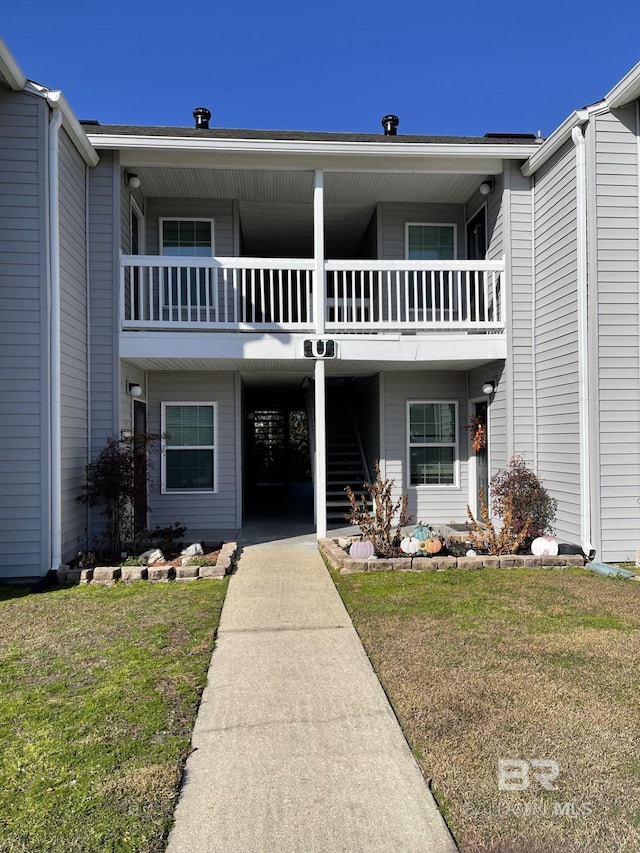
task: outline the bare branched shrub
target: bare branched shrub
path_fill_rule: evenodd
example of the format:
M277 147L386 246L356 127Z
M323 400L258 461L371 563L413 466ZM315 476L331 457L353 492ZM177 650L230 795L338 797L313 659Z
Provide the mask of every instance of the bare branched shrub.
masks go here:
M531 525L531 519L525 519L523 527L517 531L514 530L514 521L513 498L509 495L505 496L502 504L503 526L498 534L491 520L483 489L479 488L480 515L485 527L474 517L469 505L467 509L468 520L467 525L469 531L472 548L485 551L490 555L515 554L527 538Z
M369 492L373 509L373 515L369 510L366 498L361 494L359 500L348 485L346 489L352 510L345 517L351 524L359 527L364 539L372 541L376 554L388 557L396 554L402 537L402 528L412 520L412 516L407 515L408 494L404 493L394 502L391 496L394 480L382 480L379 461L375 461L375 481L363 483L363 488Z

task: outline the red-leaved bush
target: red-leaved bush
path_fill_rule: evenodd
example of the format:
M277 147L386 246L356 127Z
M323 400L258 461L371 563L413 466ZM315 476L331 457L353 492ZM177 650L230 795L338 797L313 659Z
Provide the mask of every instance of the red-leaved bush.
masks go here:
M491 479L492 511L495 516L503 518L505 513L505 504L509 507L511 518L511 533L518 536L530 521L530 525L523 543L527 547L535 538L553 533L553 525L557 509L557 500L551 497L534 472L528 469L523 459L516 455L510 460L508 468L497 472Z

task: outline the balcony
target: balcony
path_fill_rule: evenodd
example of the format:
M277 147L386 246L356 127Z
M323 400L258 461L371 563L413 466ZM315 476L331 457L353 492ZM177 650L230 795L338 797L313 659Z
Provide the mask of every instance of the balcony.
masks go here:
M505 261L432 261L326 260L319 276L314 259L238 258L186 258L130 255L121 257L120 274L122 331L144 330L332 333L377 332L450 332L490 334L504 332L502 283Z

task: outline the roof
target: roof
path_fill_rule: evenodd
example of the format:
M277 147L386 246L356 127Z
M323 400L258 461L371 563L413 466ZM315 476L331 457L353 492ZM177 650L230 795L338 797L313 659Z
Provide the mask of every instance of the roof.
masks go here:
M193 127L173 127L118 125L105 125L92 121L80 121L89 135L179 138L253 140L338 142L399 144L468 145L523 145L530 146L534 140L533 134L489 134L481 136L407 135L403 134L393 135L336 132L218 128L201 129Z

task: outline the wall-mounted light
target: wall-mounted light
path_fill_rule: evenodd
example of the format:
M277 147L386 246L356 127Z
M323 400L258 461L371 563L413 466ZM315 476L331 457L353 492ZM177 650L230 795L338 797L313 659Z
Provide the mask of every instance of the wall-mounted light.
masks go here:
M129 188L134 189L138 189L141 185L141 181L138 175L132 172L126 171L124 177L125 183Z
M485 381L482 386L482 393L489 396L493 394L495 390L496 384L494 381Z
M495 186L495 182L493 178L488 178L483 181L479 187L479 191L481 195L486 196L490 194L494 190Z
M142 396L142 386L137 383L128 383L127 390L128 394L132 397L138 397Z

